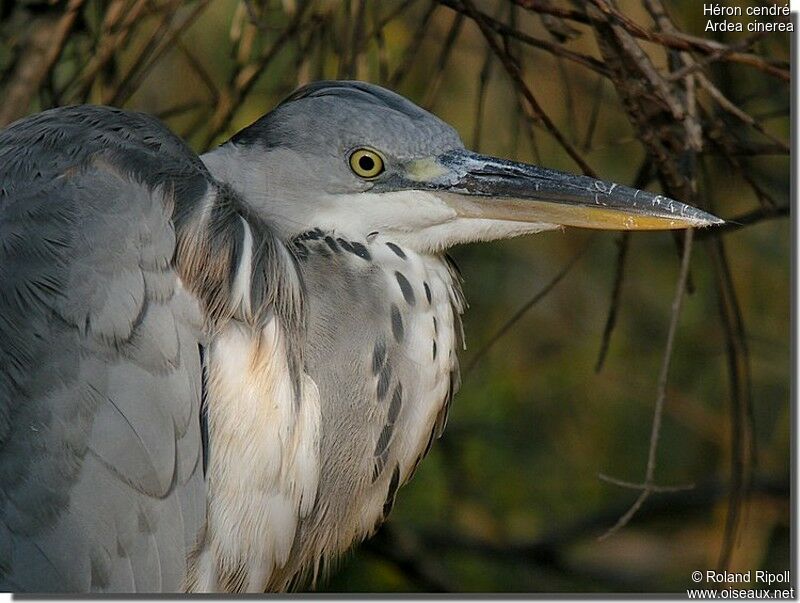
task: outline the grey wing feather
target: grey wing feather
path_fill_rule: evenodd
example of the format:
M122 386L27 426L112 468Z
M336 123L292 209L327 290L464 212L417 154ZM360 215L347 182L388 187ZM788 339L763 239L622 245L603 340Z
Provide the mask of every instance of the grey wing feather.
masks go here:
M172 206L191 205L208 190L210 179L199 159L163 126L148 116L95 107L52 110L18 122L0 133L0 589L20 591L158 591L179 589L186 569L186 555L206 517L199 420L201 383L197 328L186 317L185 298L172 265L175 249Z

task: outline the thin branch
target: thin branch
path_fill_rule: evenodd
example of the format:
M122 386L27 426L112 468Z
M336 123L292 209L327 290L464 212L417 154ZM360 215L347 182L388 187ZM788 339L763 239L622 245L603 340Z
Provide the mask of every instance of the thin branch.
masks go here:
M62 52L77 16L83 4L83 0L70 0L64 13L57 19L43 17L41 22L35 23L24 49L19 58L4 92L4 96L0 108L0 127L4 126L27 113L31 102L47 79Z
M595 366L596 373L601 371L605 361L609 347L612 333L616 324L624 276L625 263L630 243L631 234L630 231L625 231L618 236L617 245L618 249L614 281L609 309L602 336L600 348Z
M377 51L378 71L378 83L382 85L388 80L389 71L388 62L388 52L383 32L383 28L380 24L380 18L379 9L380 5L372 3L372 14L374 25L374 34L372 37L375 41ZM369 39L371 36L365 36L365 39Z
M216 101L220 93L218 88L212 77L202 63L186 45L179 36L175 41L176 48L183 54L192 69L197 75L209 92L213 101Z
M624 276L625 263L632 233L624 230L618 237L618 251L614 281L607 319L605 324L595 368L595 372L599 372L602 368L605 361L610 344L611 337L616 324ZM652 171L653 167L649 157L640 166L633 184L634 188L644 189L653 177Z
M611 17L632 36L662 45L676 50L695 51L707 54L714 54L731 49L728 45L712 40L701 38L680 32L669 33L649 31L634 22L602 0L592 0L593 4L599 7L604 14ZM786 61L772 60L753 54L731 51L720 57L720 60L745 64L784 81L790 81L789 65ZM541 0L511 0L520 6L538 13L550 14L585 24L592 24L595 19L588 13L573 9L561 9Z
M397 88L407 74L414 62L415 58L420 50L427 33L433 14L438 7L436 0L431 1L424 15L416 27L415 33L413 38L406 48L404 54L395 70L388 79L389 86L393 88Z
M473 356L463 372L464 376L468 375L477 364L490 350L529 310L546 296L572 269L589 248L592 241L592 236L590 236L585 243L562 268L558 273L512 315L483 345Z
M624 512L617 504L579 518L572 522L545 530L541 536L525 541L496 542L460 535L452 531L442 532L424 532L419 536L425 550L440 553L455 550L488 556L501 557L526 566L559 563L561 559L560 552L573 544L582 542L591 534ZM726 484L718 480L709 480L699 484L690 491L683 489L662 492L661 496L653 499L640 515L641 519L657 519L662 516L674 517L677 510L683 514L706 511L729 494ZM770 498L777 497L788 501L790 494L790 485L786 479L770 479L764 476L753 480L753 491ZM562 568L572 574L575 567Z
M729 46L716 41L689 35L681 32L669 34L662 32L654 32L646 30L617 11L613 10L604 3L607 9L606 13L614 17L617 23L635 37L659 44L666 47L678 50L701 52L705 54L715 54L721 51L729 50ZM789 64L785 61L772 60L753 54L731 51L720 57L720 60L745 64L784 81L790 81ZM551 5L543 0L511 0L520 6L534 12L553 15L586 24L593 24L593 18L585 12L573 9L565 9Z
M231 76L229 87L221 96L220 101L211 119L211 123L201 145L203 149L207 149L217 137L228 128L236 110L244 98L248 95L258 78L286 45L291 41L303 22L306 12L313 2L302 2L298 8L291 20L271 45L254 61L238 67Z
M657 394L652 425L646 470L640 494L630 508L598 539L603 540L611 536L628 524L651 494L665 487L656 485L654 479L657 461L657 452L661 429L669 371L680 314L688 277L691 257L693 236L693 229L689 229L685 232L683 253L680 270L672 305L671 316L663 358L658 381ZM611 477L605 480L610 481Z
M540 120L545 127L587 176L598 177L594 171L563 135L544 111L526 84L518 65L513 60L497 43L491 30L486 24L482 15L475 10L471 0L461 0L471 18L476 22L488 44L501 61L517 89L526 99L535 117Z
M460 13L456 13L444 42L437 61L433 77L422 102L422 106L430 110L435 104L450 56L455 46L455 43L461 32L464 20L464 15Z
M146 45L146 51L141 53L137 58L136 62L128 71L119 83L105 95L104 103L119 106L124 105L141 85L143 81L166 53L174 48L176 41L196 20L209 4L210 0L199 0L193 10L176 26L172 25L178 11L173 12L169 17L165 17ZM180 1L172 6L180 6Z
M753 191L761 206L766 209L775 208L777 203L768 192L763 189L755 180L748 169L744 167L741 160L736 156L729 152L730 144L730 139L724 126L719 120L715 120L715 127L710 129L707 136L712 145L720 150L719 154L723 159L727 163L733 168L734 172L740 175Z
M729 379L731 412L730 435L731 487L717 569L723 570L729 567L740 523L741 512L750 483L752 461L755 456L752 396L752 387L748 346L737 295L733 285L722 239L717 237L707 244L714 272L719 314L725 337Z
M598 473L597 477L602 481L615 485L619 487L638 491L649 490L654 493L674 492L693 489L696 485L692 484L687 484L671 486L665 486L643 483L636 483L623 480L602 473Z
M180 4L180 0L172 0L157 7L152 0L147 0L148 16L156 17L157 21L147 39L141 44L141 48L136 54L132 63L125 74L115 84L112 88L103 94L102 103L115 105L119 104L116 98L129 88L131 79L143 65L147 63L160 44L170 25L176 16L176 10ZM137 86L139 82L135 82L133 86Z
M668 80L677 81L692 73L701 69L705 69L714 62L722 61L732 53L746 50L752 47L754 43L764 36L767 32L760 32L747 37L740 42L714 52L692 62L688 62L683 67L672 72L667 77Z
M483 127L484 109L487 89L491 74L492 64L494 56L490 48L487 47L484 58L483 64L480 71L478 79L478 90L476 96L475 117L473 121L473 129L471 146L474 150L479 151L481 143L481 135Z
M364 27L366 18L367 4L367 0L359 0L358 7L354 19L355 25L353 29L352 38L349 45L350 51L349 61L346 68L346 74L348 79L355 79L358 75L358 59L360 54L359 49L365 46L363 43L364 35Z
M609 72L604 64L593 57L569 50L558 44L532 36L503 23L476 9L473 13L479 16L487 27L499 35L520 41L531 47L544 50L553 55L567 59L603 75L608 76ZM466 15L472 16L465 3L460 0L439 0L440 4Z
M724 110L737 118L744 123L757 131L772 143L779 146L782 152L788 155L790 151L789 145L774 136L764 129L762 125L755 119L738 107L730 100L703 74L698 73L696 77L699 84L718 104Z
M382 30L392 21L405 12L413 4L419 0L405 0L396 6L395 9L386 15L381 19L376 18L377 22L373 27L372 31L362 38L362 43L364 46L370 41L380 35L382 35ZM358 48L359 53L364 50L364 48ZM376 7L380 5L375 4Z
M594 100L592 104L592 108L587 126L582 149L585 153L592 149L592 142L598 121L598 119L603 101L604 81L603 76L598 76L592 96Z
M117 52L124 47L135 28L141 23L148 4L148 0L135 0L130 8L124 0L120 0L112 3L111 7L105 12L101 37L89 61L77 77L74 83L76 88L70 95L70 102L85 102L88 98L97 78L106 67L114 58ZM73 87L71 82L67 88Z
M206 101L192 101L184 103L180 103L168 108L162 110L154 114L158 119L164 121L176 116L182 115L189 112L204 108Z

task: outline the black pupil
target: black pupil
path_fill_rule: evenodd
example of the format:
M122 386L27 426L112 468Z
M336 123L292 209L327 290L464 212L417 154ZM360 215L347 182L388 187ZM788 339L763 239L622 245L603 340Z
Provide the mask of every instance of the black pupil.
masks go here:
M358 163L361 169L365 171L371 171L375 168L375 163L374 159L369 156L364 155L358 159Z

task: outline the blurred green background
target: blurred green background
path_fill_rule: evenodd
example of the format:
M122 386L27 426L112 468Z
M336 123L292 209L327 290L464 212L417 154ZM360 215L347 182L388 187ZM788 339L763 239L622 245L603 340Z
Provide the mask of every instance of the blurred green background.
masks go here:
M697 97L735 139L754 146L735 154L735 164L705 147L698 164L698 203L727 219L755 213L756 220L721 235L743 330L735 362L739 381L731 379L730 345L719 307L726 302L711 255L715 237L695 241L691 264L692 292L685 298L672 357L655 480L662 485L694 484L694 489L652 495L629 524L611 537L599 541L639 494L600 480L599 472L632 482L643 481L658 383L681 254L670 233L633 233L629 239L608 353L601 370L595 370L618 272L620 234L566 229L529 238L457 248L453 253L465 276L467 350L462 354L463 386L453 404L448 427L410 484L400 490L394 512L378 536L344 560L319 591L678 592L691 586L690 571L716 568L723 546L736 446L744 448L746 490L728 568L733 571L788 569L790 544L790 278L789 159L781 150L754 152L758 144L787 143L789 136L789 82L749 64L695 51L705 63L700 70L734 106L756 120L754 128L704 92ZM201 152L256 119L298 85L319 78L353 77L390 86L455 125L468 147L570 171L581 170L536 118L474 21L442 3L423 0L213 1L88 0L84 2L5 2L0 5L0 73L7 100L22 58L35 50L35 31L59 25L71 9L74 13L60 50L14 117L52 105L86 101L119 105L157 114ZM519 64L524 82L560 132L603 178L633 184L646 153L611 80L574 61L514 38L498 39ZM603 61L589 24L525 9L526 1L474 1L474 8L539 41ZM789 35L773 33L751 40L748 34L706 34L701 1L675 0L663 3L681 34L729 44L781 67L789 58ZM505 322L577 256L567 274L473 365L472 358ZM648 32L655 28L646 0L618 0L617 10ZM668 54L660 44L637 39L661 75L667 72ZM752 401L752 416L743 416L732 401L732 382ZM540 1L526 5L580 12L584 2ZM751 418L755 447L746 441Z

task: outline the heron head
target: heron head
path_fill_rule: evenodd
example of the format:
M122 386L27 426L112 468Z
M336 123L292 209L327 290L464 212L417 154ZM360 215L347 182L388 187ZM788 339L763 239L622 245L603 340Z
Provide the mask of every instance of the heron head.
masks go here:
M454 128L399 95L375 85L350 81L322 81L300 88L268 114L233 137L228 143L203 157L214 175L234 185L246 199L287 237L318 227L334 230L346 236L362 238L377 231L422 252L438 251L459 243L502 238L567 226L607 229L642 230L700 227L723 222L718 218L680 202L618 184L483 155L466 150Z

